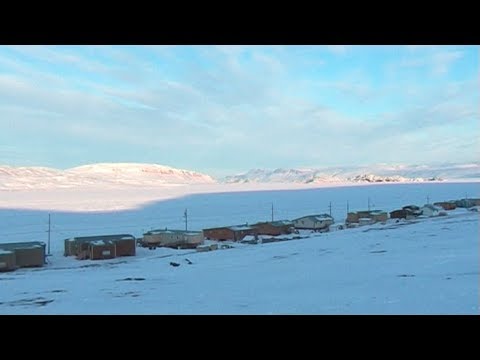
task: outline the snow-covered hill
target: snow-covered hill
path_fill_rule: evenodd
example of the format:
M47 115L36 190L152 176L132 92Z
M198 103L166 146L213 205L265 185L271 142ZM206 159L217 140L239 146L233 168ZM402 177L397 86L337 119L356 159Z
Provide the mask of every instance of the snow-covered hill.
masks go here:
M167 185L188 185L192 184L223 185L238 184L242 186L250 184L273 184L310 185L316 186L321 185L388 182L420 182L446 180L480 180L480 163L462 164L447 164L440 166L412 165L388 165L384 164L360 167L343 167L292 169L254 169L242 174L230 176L217 180L207 174L155 164L133 163L99 163L62 170L44 167L22 167L0 166L0 190L30 190L65 189L85 187L102 189L124 187L163 187Z
M480 179L480 163L472 163L470 164L447 164L435 166L421 165L389 165L383 164L361 167L340 167L320 168L298 169L283 169L281 168L273 170L263 169L254 169L242 174L224 177L221 181L227 183L317 183L362 182L422 182L426 181Z
M215 183L214 179L208 175L192 171L184 170L156 164L126 163L100 163L63 170L41 167L22 167L0 166L0 190L48 189L53 188L72 188L93 185L125 185L152 186L166 184L206 184Z

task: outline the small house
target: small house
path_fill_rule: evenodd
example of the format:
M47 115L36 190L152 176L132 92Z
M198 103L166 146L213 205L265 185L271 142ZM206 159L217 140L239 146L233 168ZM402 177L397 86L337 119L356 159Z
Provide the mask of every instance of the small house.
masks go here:
M362 218L370 218L371 216L372 211L370 210L360 210L362 211L349 212L347 215L346 223L348 224L355 223L359 223L359 220Z
M88 243L89 259L94 260L98 260L111 259L116 257L116 246L114 242L110 240L97 240Z
M359 216L357 212L349 212L347 215L346 223L349 224L354 223L358 223L359 219Z
M390 218L395 219L406 219L407 216L410 212L408 210L402 209L397 209L399 210L395 210L389 213L390 217Z
M374 210L370 212L370 216L369 217L375 222L386 222L388 219L388 213L384 211L378 210Z
M375 220L369 217L364 217L366 218L359 218L358 224L361 226L374 224L375 222Z
M15 253L15 267L40 267L44 266L45 262L46 254L46 244L43 242L34 241L30 242L6 243L0 244L0 250L9 251Z
M186 248L195 248L204 242L203 232L199 231L169 230L168 229L161 229L157 230L152 230L144 234L142 244L145 247L153 248L157 247Z
M136 240L134 236L130 235L127 235L120 238L116 238L111 240L115 245L115 249L116 257L129 256L135 256L136 254Z
M363 210L355 212L357 213L359 218L370 218L371 214L373 210Z
M293 224L296 229L302 229L319 231L322 230L328 230L330 225L334 224L334 218L327 214L320 214L318 215L310 215L298 218L293 220Z
M440 211L443 209L430 204L426 204L421 208L422 214L422 215L430 217L434 216L438 216Z
M456 206L455 202L438 202L434 203L435 206L443 208L445 210L452 210L456 209L457 206Z
M280 220L282 221L264 222L257 223L252 225L253 228L256 228L258 235L268 235L275 236L285 234L289 234L293 232L293 222L286 220Z
M478 199L474 199L464 198L466 199L455 200L454 202L457 207L466 208L470 208L474 206L478 203Z
M16 269L16 259L14 251L8 250L4 250L0 249L0 272L12 271Z
M244 237L248 235L252 235L257 236L258 232L257 228L244 224L246 225L239 225L223 227L204 229L203 231L204 237L210 240L216 240L223 241L227 240L236 241L241 241Z
M388 213L381 210L363 210L359 211L353 212L348 213L346 221L347 225L353 223L360 223L360 219L371 219L372 221L368 223L383 222L387 221L388 217ZM363 225L367 223L366 220L362 220Z
M89 258L91 251L89 247L89 244L96 241L101 241L112 242L116 247L115 256L134 256L136 253L136 241L135 237L129 234L115 234L113 235L98 235L92 236L76 237L64 240L64 256L76 256L79 258Z

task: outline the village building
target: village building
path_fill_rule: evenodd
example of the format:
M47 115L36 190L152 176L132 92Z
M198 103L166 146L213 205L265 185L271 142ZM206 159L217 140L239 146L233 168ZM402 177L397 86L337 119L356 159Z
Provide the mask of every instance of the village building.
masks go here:
M6 250L0 249L0 272L11 271L16 269L16 259L15 254L13 250Z
M69 238L64 240L64 256L75 256L80 259L88 259L93 254L95 254L95 258L99 259L98 250L92 250L91 243L103 241L105 244L109 243L108 248L111 248L110 242L115 247L115 251L112 252L116 257L121 256L136 256L136 240L134 236L129 234L115 234L113 235L103 235L89 236ZM99 244L95 245L99 247Z
M293 220L293 224L296 229L301 229L319 231L328 231L330 225L334 224L334 218L327 214L320 214L318 215L310 215L301 217Z
M452 210L456 209L457 206L456 206L455 202L437 202L433 204L435 205L434 206L440 207L444 209L445 210Z
M466 199L455 200L453 201L457 207L465 208L469 208L480 205L480 199L464 198Z
M195 248L200 245L204 242L204 237L202 231L190 231L178 230L160 229L158 230L152 230L144 234L142 242L142 246L151 248L160 247L183 248Z
M359 222L359 218L360 218L358 213L356 212L348 212L346 222L348 226L348 224L357 223Z
M380 210L374 210L370 212L370 216L369 217L375 222L386 222L388 219L388 213L384 211Z
M378 222L386 222L388 219L388 213L384 211L380 210L363 210L359 211L353 212L348 212L346 222L348 228L352 224L357 223L363 225L372 224ZM370 218L370 221L365 220ZM364 219L361 221L359 220Z
M395 210L389 213L391 219L406 219L408 220L414 218L415 216L413 212L413 211L406 209L397 209L399 210Z
M431 204L425 204L420 210L422 211L422 215L425 216L431 217L434 216L438 216L442 208L435 206Z
M284 220L268 222L261 222L250 225L257 230L257 235L267 235L276 236L285 234L289 234L294 232L294 226L292 221Z
M418 216L422 215L422 212L419 206L413 205L409 205L402 207L402 209L410 211L412 216Z
M216 240L223 241L227 240L236 241L241 241L244 237L248 235L258 236L258 229L245 223L245 225L239 225L222 227L203 229L203 233L205 238L211 240Z
M115 258L117 256L116 251L116 245L113 241L109 240L97 240L88 243L88 258L91 260L102 260Z
M367 225L371 225L375 223L375 222L372 218L368 217L364 217L366 218L359 218L358 223L361 226Z
M44 242L33 241L33 242L4 243L0 244L0 251L14 253L15 257L15 262L14 266L17 268L28 267L40 267L44 266L46 257L46 246ZM8 260L8 267L12 267L12 260L11 255L4 254L3 258Z

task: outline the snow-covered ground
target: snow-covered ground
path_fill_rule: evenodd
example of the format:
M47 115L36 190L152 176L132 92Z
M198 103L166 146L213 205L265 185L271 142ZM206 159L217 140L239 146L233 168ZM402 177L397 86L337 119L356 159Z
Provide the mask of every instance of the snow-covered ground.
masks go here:
M423 205L427 199L431 202L469 197L480 197L479 183L420 183L416 184L386 184L359 186L346 186L266 191L239 185L198 185L200 190L187 186L151 189L130 187L110 189L94 188L0 192L0 242L40 240L47 242L48 214L51 213L51 254L48 265L40 269L22 269L8 273L0 273L0 314L11 314L298 314L479 314L479 213L460 209L449 212L447 216L410 222L390 223L320 234L309 238L258 245L234 244L235 248L201 253L184 250L161 249L153 250L139 248L137 256L103 261L82 261L63 257L63 239L74 236L120 233L130 233L138 237L145 231L154 228L184 228L183 211L188 207L189 229L196 230L212 226L241 224L270 219L273 202L275 219L290 219L304 215L328 212L331 201L335 222L342 222L346 215L347 200L350 210L366 209L369 198L372 207L389 211L407 204ZM117 202L120 210L86 212L77 210L98 210ZM176 267L169 265L173 261L181 265Z

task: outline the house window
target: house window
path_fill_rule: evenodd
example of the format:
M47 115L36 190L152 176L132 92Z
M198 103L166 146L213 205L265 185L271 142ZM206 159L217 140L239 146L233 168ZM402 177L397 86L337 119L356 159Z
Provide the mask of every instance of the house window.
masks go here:
M304 223L304 221L302 219L301 222L302 226Z

